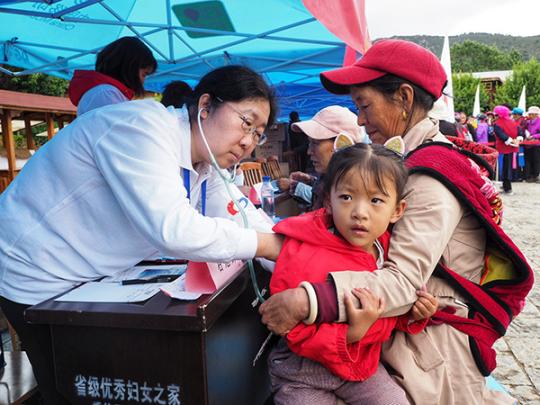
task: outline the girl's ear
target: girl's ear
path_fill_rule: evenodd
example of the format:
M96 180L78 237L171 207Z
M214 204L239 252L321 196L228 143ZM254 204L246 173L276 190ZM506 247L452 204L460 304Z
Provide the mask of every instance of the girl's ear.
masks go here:
M204 93L199 99L197 108L201 115L201 119L203 119L207 118L210 110L211 101L211 97L209 93Z
M332 208L331 203L329 198L325 198L324 203L323 205L327 212L327 214L332 215Z
M392 224L397 222L403 215L405 211L407 205L406 201L403 199L397 203L394 211L391 217L390 222Z

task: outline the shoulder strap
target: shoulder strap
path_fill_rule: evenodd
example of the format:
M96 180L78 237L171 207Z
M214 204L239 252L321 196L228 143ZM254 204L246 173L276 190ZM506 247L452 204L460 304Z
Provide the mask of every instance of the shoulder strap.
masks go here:
M451 136L446 137L453 143L451 144L444 142L435 142L433 141L422 144L408 154L410 155L423 148L435 145L445 147L456 151L472 160L487 172L489 179L495 179L495 168L497 163L498 153L496 150L486 145Z
M487 240L487 253L493 248L500 252L508 261L510 269L505 273L505 277L492 277L484 283L474 283L440 263L433 274L445 280L464 296L470 308L469 318L441 316L440 320L447 323L468 334L472 352L481 372L488 376L495 366L495 353L492 346L496 339L504 334L511 321L523 308L526 296L533 286L534 279L532 270L522 253L495 220L489 200L481 189L485 186L485 182L466 156L451 145L432 142L418 148L407 156L406 164L411 173L421 173L432 177L441 182L477 219L480 225L486 230ZM463 319L469 319L467 327L463 327ZM494 333L484 332L485 326ZM470 326L471 322L479 327Z

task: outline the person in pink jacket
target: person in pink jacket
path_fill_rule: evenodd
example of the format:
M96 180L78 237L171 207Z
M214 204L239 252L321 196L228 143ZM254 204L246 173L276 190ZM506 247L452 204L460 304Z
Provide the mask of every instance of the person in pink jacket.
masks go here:
M272 294L294 287L303 282L324 282L330 272L346 268L354 268L371 271L381 268L385 259L390 237L387 227L399 220L405 210L404 189L408 174L399 155L381 145L357 144L334 153L330 161L322 192L325 207L309 213L282 221L274 227L274 231L286 236L270 285ZM356 289L351 292L361 301L361 309L356 309L348 297L346 305L350 323L327 323L320 325L299 324L280 341L269 357L269 364L275 404L298 403L335 404L337 397L348 404L409 404L404 391L392 379L379 361L383 342L388 340L394 328L411 333L419 333L437 308L437 300L425 291L418 291L419 298L411 312L399 317L380 318L385 303L367 289Z
M501 175L504 193L512 194L512 187L511 183L513 175L512 161L514 154L518 152L519 142L519 138L523 139L520 128L517 122L512 119L510 115L511 111L505 106L500 105L494 108L495 117L494 126L494 132L496 137L495 146L500 155L503 155L503 161Z

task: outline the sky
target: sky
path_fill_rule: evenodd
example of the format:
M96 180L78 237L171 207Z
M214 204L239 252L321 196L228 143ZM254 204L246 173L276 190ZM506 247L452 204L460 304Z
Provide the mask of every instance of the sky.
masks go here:
M370 35L372 39L401 35L454 35L471 32L478 32L497 33L516 36L525 36L540 35L540 0L366 0L366 13Z

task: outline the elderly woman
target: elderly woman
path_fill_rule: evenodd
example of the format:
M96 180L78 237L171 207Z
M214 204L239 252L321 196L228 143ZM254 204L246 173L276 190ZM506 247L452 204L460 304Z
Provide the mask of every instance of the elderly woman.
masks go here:
M527 182L539 182L540 166L540 145L530 145L528 146L524 146L525 162L525 174ZM540 141L540 108L536 106L532 106L528 108L527 117L527 140Z
M319 197L321 180L325 173L330 160L334 152L334 142L338 135L342 134L347 135L352 143L359 143L364 141L366 137L364 129L357 124L357 116L347 108L335 105L324 108L316 113L311 120L295 122L291 124L291 131L307 135L309 142L307 153L310 158L317 176L301 172L292 172L289 178L280 179L278 184L281 190L290 189L291 194L307 203L311 209L317 209L323 207Z
M286 290L271 297L260 309L264 321L271 330L283 335L300 321L331 322L337 320L346 321L346 313L343 298L353 287L368 287L386 301L386 316L406 313L416 299L416 292L424 283L433 295L437 296L442 309L434 317L434 322L417 336L396 332L384 346L382 357L395 379L405 390L412 404L511 404L515 402L509 395L488 390L484 379L495 367L495 356L492 345L522 308L525 296L533 285L532 271L519 250L504 233L498 224L499 217L491 204L495 190L486 178L481 176L479 167L456 149L439 131L438 122L427 117L428 112L441 95L447 79L442 66L433 54L420 46L401 40L378 41L355 65L321 74L321 80L326 89L337 94L349 93L358 108L358 124L364 125L373 143L383 143L394 136L401 136L405 145L410 175L408 182L408 207L402 219L394 225L387 260L382 268L374 272L332 272L327 283L304 283L298 288ZM509 266L500 274L504 281L497 280L485 264L493 245L497 246Z

